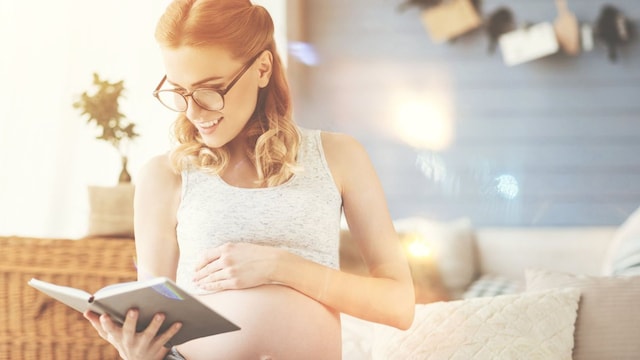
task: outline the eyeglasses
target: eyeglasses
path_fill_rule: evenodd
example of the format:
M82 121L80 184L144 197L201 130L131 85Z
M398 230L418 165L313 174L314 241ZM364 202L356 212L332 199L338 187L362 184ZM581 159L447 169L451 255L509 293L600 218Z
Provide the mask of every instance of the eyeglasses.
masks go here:
M173 89L160 89L166 80L166 74L162 79L154 91L153 94L164 106L171 110L178 112L185 112L188 108L188 104L187 97L191 97L198 106L209 111L221 111L224 107L224 97L232 88L236 83L246 72L260 55L259 53L246 63L238 74L231 81L227 87L222 89L207 87L201 87L189 92L185 92L185 90Z

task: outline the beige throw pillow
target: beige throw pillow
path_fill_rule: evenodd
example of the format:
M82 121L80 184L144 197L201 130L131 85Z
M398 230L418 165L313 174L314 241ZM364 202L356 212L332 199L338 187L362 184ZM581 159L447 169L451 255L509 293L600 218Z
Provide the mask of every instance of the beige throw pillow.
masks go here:
M574 360L600 360L605 359L628 360L640 358L640 276L630 277L604 277L582 276L536 269L526 269L525 274L527 291L538 291L547 289L571 287L580 289L582 293L576 324L575 339Z
M421 304L439 301L450 300L449 292L443 284L440 274L432 262L424 259L407 256L415 290L415 302ZM343 271L360 275L369 275L369 270L356 243L352 238L349 230L343 229L340 234L340 267ZM401 243L413 235L411 234L400 233L399 236Z
M374 360L481 359L520 359L571 360L574 326L580 293L577 289L554 289L546 291L442 302L416 306L416 314L413 324L409 330L403 331L387 326L375 325L372 352Z
M134 185L130 183L124 183L114 187L94 186L89 186L88 190L89 194L90 211L87 237L103 236L112 237L133 237L133 207Z
M476 277L478 269L475 253L475 246L471 221L467 218L461 218L447 222L437 221L421 217L410 217L393 221L398 233L417 235L431 248L432 254L427 258L417 258L413 261L430 261L435 266L441 277L443 283L453 298L460 298L464 292Z

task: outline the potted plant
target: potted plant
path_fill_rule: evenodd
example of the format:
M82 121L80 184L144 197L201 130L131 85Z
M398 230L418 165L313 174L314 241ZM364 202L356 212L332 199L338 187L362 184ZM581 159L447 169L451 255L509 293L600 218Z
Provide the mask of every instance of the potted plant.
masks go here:
M111 82L101 79L97 73L93 73L93 86L95 91L91 94L87 91L83 92L77 101L72 104L74 108L81 110L81 115L86 118L88 124L94 124L99 130L96 139L106 141L116 149L121 157L122 167L119 179L119 183L127 183L131 181L131 177L127 169L128 156L126 152L125 146L127 142L134 139L140 135L135 130L135 124L129 121L124 114L121 113L119 107L119 101L122 96L125 89L123 80L116 82Z

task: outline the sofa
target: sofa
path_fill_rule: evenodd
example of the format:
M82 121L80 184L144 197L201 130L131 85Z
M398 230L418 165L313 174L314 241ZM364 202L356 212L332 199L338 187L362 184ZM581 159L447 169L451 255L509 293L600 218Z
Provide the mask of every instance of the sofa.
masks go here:
M574 359L578 360L623 359L640 359L640 208L620 226L596 227L489 227L475 228L467 218L438 222L418 217L396 220L396 228L404 245L409 249L414 247L422 251L407 251L416 290L416 314L412 327L405 331L365 321L343 314L343 359L405 360L410 359ZM364 271L352 244L343 244L342 268L356 273Z
M601 348L594 357L583 352L575 359L640 359L640 285L638 276L621 275L615 272L635 267L617 268L613 261L620 258L619 249L635 249L640 233L640 215L635 215L635 224L626 224L621 227L521 228L474 228L468 219L438 222L420 218L398 219L395 224L408 254L416 288L416 317L412 327L405 331L365 321L343 314L343 359L348 360L371 359L570 359L575 345L587 345L576 334L584 320L595 321L601 332L581 334ZM27 281L32 277L80 288L92 292L108 284L135 279L134 243L131 238L94 237L77 240L0 237L0 360L21 359L118 359L114 349L97 335L80 314L27 286ZM351 242L348 229L343 229L341 240L341 267L346 271L363 273L361 258ZM603 279L622 281L608 288L611 299L624 301L603 302L590 282ZM600 345L603 341L615 345L622 353ZM594 314L581 314L581 309L594 308ZM621 254L627 260L640 251Z

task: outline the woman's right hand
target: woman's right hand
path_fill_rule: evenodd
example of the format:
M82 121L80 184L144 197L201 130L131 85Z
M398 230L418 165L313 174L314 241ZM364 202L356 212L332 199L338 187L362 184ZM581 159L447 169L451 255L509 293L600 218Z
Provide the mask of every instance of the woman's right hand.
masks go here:
M182 324L178 323L173 324L163 333L157 334L164 320L164 314L156 314L151 322L146 329L140 332L136 332L136 326L138 315L138 310L132 309L128 311L123 326L117 324L106 314L100 315L91 311L87 311L83 314L97 331L101 337L113 345L118 351L120 356L126 360L162 360L170 350L164 346L179 330Z

